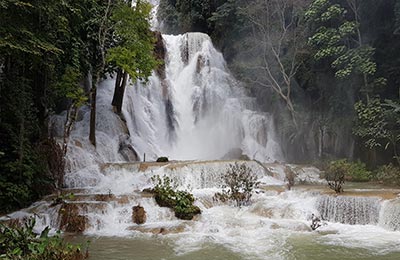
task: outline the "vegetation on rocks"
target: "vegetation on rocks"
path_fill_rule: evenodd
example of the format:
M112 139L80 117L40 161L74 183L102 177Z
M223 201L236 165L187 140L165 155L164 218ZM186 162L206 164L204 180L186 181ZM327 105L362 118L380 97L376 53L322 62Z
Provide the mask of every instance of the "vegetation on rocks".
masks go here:
M162 207L168 207L174 210L176 217L181 219L188 220L192 220L194 216L201 213L201 209L193 204L195 200L193 195L186 191L176 190L171 179L164 175L162 179L160 176L156 175L152 179L155 184L153 191L155 195L155 199L158 205Z
M157 158L156 162L167 162L170 160L166 157L161 157Z
M140 1L133 7L129 1L119 0L96 1L92 0L38 1L0 0L0 90L0 213L4 213L27 206L44 195L63 186L64 160L70 133L77 116L79 107L90 106L91 112L89 138L92 144L96 146L96 96L98 83L104 79L107 73L117 72L116 97L112 104L121 110L124 88L129 74L133 80L146 79L158 62L154 56L155 37L150 30L150 4L146 1ZM50 123L51 116L64 110L68 111L64 126L63 146L55 142Z

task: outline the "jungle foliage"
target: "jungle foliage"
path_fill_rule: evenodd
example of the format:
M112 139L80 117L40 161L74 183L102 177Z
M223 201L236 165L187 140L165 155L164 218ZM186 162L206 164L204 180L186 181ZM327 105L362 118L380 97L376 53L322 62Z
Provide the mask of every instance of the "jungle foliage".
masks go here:
M90 101L93 113L91 120L91 141L95 146L95 116L96 86L106 75L119 69L127 70L134 80L147 77L157 62L153 56L154 37L150 30L149 18L150 6L144 0L133 9L128 2L121 0L77 0L51 1L0 0L0 164L0 213L23 207L47 193L62 185L63 163L69 133L76 117L78 108ZM51 115L68 109L68 115L65 125L64 146L60 148L56 147L49 124Z

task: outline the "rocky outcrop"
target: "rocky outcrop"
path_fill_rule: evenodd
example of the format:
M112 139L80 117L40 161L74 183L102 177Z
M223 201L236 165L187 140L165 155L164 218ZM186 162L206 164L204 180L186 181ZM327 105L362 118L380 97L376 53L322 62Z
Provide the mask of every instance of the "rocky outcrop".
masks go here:
M137 224L143 224L145 223L147 219L146 212L143 206L137 205L132 208L132 221Z
M157 67L156 71L159 77L163 80L166 78L165 67L165 62L166 50L165 45L163 40L162 35L159 31L154 32L154 33L156 40L154 50L154 54L156 58L157 59L161 61L161 64Z

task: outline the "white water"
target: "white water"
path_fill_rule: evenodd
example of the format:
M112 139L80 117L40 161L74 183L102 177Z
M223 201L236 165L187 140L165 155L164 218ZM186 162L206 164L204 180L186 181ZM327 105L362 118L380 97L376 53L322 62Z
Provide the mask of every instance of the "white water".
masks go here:
M68 156L71 173L85 167L89 173L84 178L97 179L94 175L98 163L122 161L126 160L119 151L122 142L133 147L141 159L153 160L161 156L166 156L171 159L188 160L220 159L232 151L239 151L249 157L264 162L269 162L282 159L280 148L276 141L273 122L270 115L256 111L255 100L247 96L241 86L229 73L222 55L213 46L209 37L201 32L175 36L163 35L167 51L166 66L166 79L161 79L154 73L147 83L138 83L127 87L123 108L123 113L127 127L111 110L114 79L109 79L102 83L98 90L96 135L97 139L97 146L95 150L87 141L89 125L89 110L81 110L82 117L72 133ZM67 185L71 184L67 179Z
M104 167L95 185L75 194L75 199L69 203L76 203L81 209L80 214L87 216L89 221L85 234L93 236L105 236L132 237L140 239L167 239L177 255L198 250L209 244L219 245L241 255L246 259L287 259L287 251L292 240L301 237L305 239L312 239L315 246L337 246L361 250L377 256L399 251L400 242L399 221L399 199L383 200L377 197L368 198L360 197L337 197L322 195L321 190L307 186L290 191L284 190L284 180L281 175L282 166L273 164L263 165L252 161L248 162L240 161L248 166L261 182L260 189L253 195L250 205L238 208L228 204L213 201L212 196L221 189L221 176L233 162L189 162L173 163L164 167L150 166L144 171L139 170L141 164L112 164ZM169 176L178 189L187 190L193 193L196 198L195 204L201 208L202 212L194 221L186 221L178 220L170 209L159 207L153 198L143 194L140 190L154 186L150 178L155 175ZM57 227L57 208L48 208L48 203L42 202L24 212L20 212L10 217L19 217L36 212L41 218L39 229L46 225ZM137 225L132 222L132 207L138 204L142 205L147 213L147 222L143 225ZM317 231L310 231L311 214L316 214L327 219ZM309 179L314 181L319 174L315 169L304 167L302 171L307 171ZM95 194L113 194L109 201L99 201L95 199ZM79 186L84 186L86 179L82 179ZM294 171L299 166L291 166ZM302 180L296 179L297 184Z

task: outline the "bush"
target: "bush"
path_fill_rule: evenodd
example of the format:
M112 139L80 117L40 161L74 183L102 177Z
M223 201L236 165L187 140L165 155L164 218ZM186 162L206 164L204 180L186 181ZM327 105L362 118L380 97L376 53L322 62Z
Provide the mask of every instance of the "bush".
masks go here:
M366 182L371 180L372 178L372 173L366 169L366 165L363 163L359 161L355 162L347 162L347 172L345 177L347 181L362 182Z
M168 207L173 209L176 217L182 219L187 220L191 220L196 214L201 214L201 210L197 206L193 205L195 198L189 192L185 191L176 190L176 187L173 187L172 181L169 177L165 176L161 179L160 176L156 175L152 179L155 184L153 191L155 194L155 199L158 205L162 207Z
M166 157L161 157L157 158L156 162L169 162L169 159Z
M35 219L31 217L23 227L8 227L0 223L0 259L11 260L20 260L24 259L29 260L80 260L88 258L87 250L84 254L79 245L72 245L64 242L60 236L59 232L53 237L48 236L49 231L49 227L46 227L39 236L34 233L33 229L35 225Z
M333 190L337 193L343 192L343 187L342 187L345 181L345 174L347 170L347 163L344 159L339 161L335 161L330 163L325 172L325 179L327 180L329 188Z
M227 171L222 177L223 184L222 187L223 188L222 193L216 193L214 197L215 200L223 202L230 201L234 201L236 206L240 207L241 206L249 204L254 188L257 188L259 184L257 181L257 177L253 174L252 170L244 164L239 165L238 163L233 164L235 165L230 165L230 167Z
M330 162L326 169L326 174L331 174L331 178L334 171L340 171L344 173L344 180L349 181L359 182L363 182L370 181L372 178L372 173L366 169L366 165L363 163L358 161L356 162L348 162L347 160L343 159L344 160L339 160Z
M292 186L293 187L295 183L295 179L296 175L294 171L288 166L286 166L284 170L285 176L285 181L287 181L287 184L288 190L291 190Z
M400 186L400 168L398 167L396 167L391 164L380 167L377 171L377 175L376 176L377 180L389 185Z

